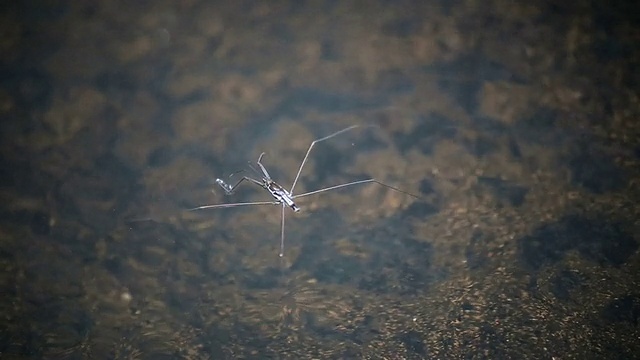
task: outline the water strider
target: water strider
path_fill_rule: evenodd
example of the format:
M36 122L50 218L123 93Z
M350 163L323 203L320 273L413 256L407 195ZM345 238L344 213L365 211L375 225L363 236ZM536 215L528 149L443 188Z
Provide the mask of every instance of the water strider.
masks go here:
M248 176L244 176L233 185L231 185L218 177L215 182L224 190L227 195L232 194L239 185L245 181L247 181L261 187L268 191L274 200L270 201L251 202L229 203L204 205L189 209L186 211L195 211L208 209L238 207L239 206L270 205L281 205L281 236L279 257L282 257L284 252L285 214L285 210L287 207L296 212L300 211L294 200L299 198L361 184L374 183L420 200L418 196L381 182L373 178L369 178L323 188L300 194L294 194L294 190L304 166L308 159L311 151L315 144L332 138L357 128L368 126L372 127L375 125L353 125L329 135L315 140L311 143L300 165L295 178L289 191L272 179L262 162L265 152L261 153L256 163L261 171L256 170L253 166L249 166L262 177L258 180Z

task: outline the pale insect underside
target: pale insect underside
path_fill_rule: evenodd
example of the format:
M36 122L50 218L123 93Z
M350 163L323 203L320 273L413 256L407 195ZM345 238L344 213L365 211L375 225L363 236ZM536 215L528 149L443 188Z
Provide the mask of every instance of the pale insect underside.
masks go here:
M259 167L259 171L250 165L252 169L262 177L258 180L248 176L244 176L237 181L233 186L221 179L216 179L216 183L224 190L227 195L231 195L240 184L247 181L261 187L269 192L274 199L273 201L246 202L205 205L187 209L187 211L195 211L208 209L227 208L246 206L267 205L281 205L281 239L279 256L282 257L284 252L284 238L285 208L289 207L295 212L299 212L300 208L296 204L294 200L300 198L321 193L361 184L374 183L392 190L420 200L418 196L381 182L373 178L364 179L323 188L300 194L294 195L294 190L304 166L314 145L320 142L328 140L339 135L360 127L377 127L374 125L353 125L329 135L315 140L310 144L300 165L290 190L287 190L273 180L262 163L262 159L266 153L262 152L256 163Z

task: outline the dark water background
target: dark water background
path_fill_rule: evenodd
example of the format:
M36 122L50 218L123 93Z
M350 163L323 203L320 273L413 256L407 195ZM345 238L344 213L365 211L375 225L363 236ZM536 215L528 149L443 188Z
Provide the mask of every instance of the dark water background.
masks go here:
M533 359L638 358L640 350L639 236L640 232L639 7L631 2L421 1L379 1L225 2L197 1L113 2L30 1L0 5L0 197L0 354L3 359L232 359L236 358L421 359ZM264 162L273 178L288 188L310 141L354 124L378 125L345 134L315 147L295 192L301 192L370 177L419 195L420 201L372 184L300 199L301 214L287 212L285 257L278 259L280 212L275 205L184 213L185 208L211 203L269 200L267 193L248 184L229 197L215 186L215 177L226 178L266 151ZM148 216L156 221L129 221Z

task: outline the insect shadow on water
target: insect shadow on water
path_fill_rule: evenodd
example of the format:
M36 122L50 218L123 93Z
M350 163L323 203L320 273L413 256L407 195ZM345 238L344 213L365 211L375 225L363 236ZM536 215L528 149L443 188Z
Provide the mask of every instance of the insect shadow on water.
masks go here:
M367 127L378 127L375 125L353 125L311 142L299 167L290 190L286 190L284 187L273 180L262 162L265 153L263 151L256 162L257 168L249 162L249 167L261 178L257 179L249 176L244 176L232 185L219 178L215 180L217 185L221 187L227 195L231 195L241 183L246 182L256 185L268 191L274 200L270 201L246 202L228 203L204 205L188 209L185 211L198 211L210 209L230 208L244 206L273 205L281 205L281 218L280 249L279 256L283 258L284 252L285 226L285 210L287 207L296 212L302 210L297 205L295 200L300 198L336 190L347 187L372 183L420 200L419 196L413 194L384 183L372 177L327 187L299 194L294 194L295 187L298 182L299 178L313 148L317 144L358 128ZM232 176L241 172L236 172L231 175Z

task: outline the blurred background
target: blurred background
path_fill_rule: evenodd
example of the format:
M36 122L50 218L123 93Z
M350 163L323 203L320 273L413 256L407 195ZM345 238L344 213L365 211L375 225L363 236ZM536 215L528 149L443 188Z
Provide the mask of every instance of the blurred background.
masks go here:
M531 359L638 358L640 351L639 243L640 239L639 7L631 2L477 1L183 1L25 1L0 4L0 352L2 359L354 359ZM270 200L268 192L247 183L228 196L215 183L216 178L226 179L265 152L264 163L273 178L288 189L311 141L355 124L370 125L316 145L296 187L297 193L370 177L420 196L418 200L379 186L364 185L299 199L300 213L287 212L285 255L279 259L280 207L264 206L184 212L203 204Z

